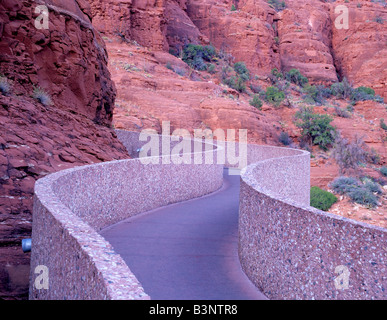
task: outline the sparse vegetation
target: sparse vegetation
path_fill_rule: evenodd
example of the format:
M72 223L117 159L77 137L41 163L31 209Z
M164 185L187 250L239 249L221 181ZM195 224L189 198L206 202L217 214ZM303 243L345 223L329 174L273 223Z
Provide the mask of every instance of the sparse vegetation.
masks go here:
M9 94L11 90L11 86L9 81L5 76L1 75L0 75L0 92L4 95L5 95Z
M282 72L278 71L278 69L277 68L273 68L269 76L270 81L274 84L278 83L280 80L284 79L284 76Z
M285 73L285 77L288 81L293 83L302 87L308 83L308 79L304 76L301 73L298 69L292 69Z
M331 86L331 91L332 95L333 95L339 99L349 99L351 95L353 90L352 87L346 78L342 78L344 79L340 82L333 83Z
M353 201L360 204L370 207L374 207L378 205L378 195L382 193L381 189L379 184L368 179L365 179L363 183L359 180L352 177L343 177L336 178L330 185L334 192L342 195L346 195Z
M364 149L364 142L360 137L355 137L354 141L350 142L346 139L341 136L342 135L337 135L335 141L332 152L332 156L335 160L339 167L340 173L344 174L347 170L352 169L357 170L359 164L365 161L367 154Z
M271 86L267 88L265 94L265 98L267 102L275 106L279 106L281 103L285 98L285 93L276 87Z
M336 193L342 195L346 194L348 192L354 188L358 187L360 186L360 182L355 178L351 177L342 176L337 178L332 182L330 184L330 188Z
M387 177L387 167L385 166L384 166L379 169L381 174L382 174L382 175Z
M295 123L297 127L301 128L302 132L301 133L303 138L308 141L313 145L318 145L321 149L326 150L332 145L335 140L336 130L330 123L334 120L328 115L324 114L320 114L314 113L313 107L303 107L295 114Z
M207 70L207 64L204 62L212 62L216 55L216 51L214 47L210 45L206 46L191 44L187 44L189 45L184 46L182 60L194 69L201 71Z
M359 204L361 204L370 207L374 207L378 205L378 199L368 188L364 186L360 186L360 187L350 190L347 195L351 198L351 200Z
M384 99L378 95L377 96L372 88L361 86L357 88L353 88L346 78L343 78L342 82L338 82L331 85L331 94L335 96L336 98L341 99L350 99L352 104L356 104L356 102L369 100L378 102L383 104Z
M52 105L52 101L50 96L45 90L40 87L34 87L32 95L32 97L38 101L42 104L46 106Z
M382 129L387 131L387 126L385 122L384 123L384 119L380 119L380 126Z
M346 118L350 118L351 116L351 115L348 109L341 108L337 106L334 107L335 111L335 114L340 117Z
M249 103L250 105L258 109L261 109L262 108L262 104L263 104L261 100L258 95L254 95L253 97L254 98L249 101Z
M311 187L310 194L310 204L311 206L321 210L326 211L338 200L336 196L333 194L327 191L323 190L318 187L314 186L315 187Z
M279 136L279 143L280 141L283 145L287 146L291 144L292 142L292 140L286 132L281 132Z
M305 84L303 91L305 95L304 98L305 101L311 104L314 104L321 105L325 103L326 98L329 98L331 95L331 90L322 85L316 85L318 86L313 85Z
M223 83L241 93L246 91L246 81L249 80L250 76L249 70L247 68L244 62L238 62L234 64L233 68L232 68L228 65L223 67L222 70L222 79ZM230 76L230 75L234 70L235 74Z
M284 10L286 8L286 4L285 1L273 0L268 0L268 4L276 10L277 12L280 11Z
M249 71L246 66L244 62L237 62L234 64L234 68L235 72L241 77L243 81L245 81L249 80L250 76Z

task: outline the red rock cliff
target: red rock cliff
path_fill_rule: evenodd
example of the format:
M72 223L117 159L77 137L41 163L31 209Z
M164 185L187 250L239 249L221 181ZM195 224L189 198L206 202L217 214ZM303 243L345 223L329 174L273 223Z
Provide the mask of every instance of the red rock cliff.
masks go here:
M21 239L30 237L31 225L32 199L34 184L37 179L51 172L75 166L127 157L126 151L116 138L114 131L110 129L116 92L107 67L107 55L103 41L91 25L91 11L87 2L79 0L63 1L55 0L45 1L49 9L49 28L40 30L35 27L35 8L41 2L29 0L2 0L0 4L0 73L8 86L7 92L0 93L0 121L1 125L0 148L0 298L11 299L27 298L28 289L29 255L23 253L20 246ZM31 97L34 87L40 87L45 91L44 95L52 100L51 104L43 104Z

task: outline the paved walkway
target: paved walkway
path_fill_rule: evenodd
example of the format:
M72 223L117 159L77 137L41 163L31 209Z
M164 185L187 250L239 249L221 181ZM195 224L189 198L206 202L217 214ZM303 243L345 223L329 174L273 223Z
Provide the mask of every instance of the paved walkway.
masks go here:
M112 244L116 252L120 254L142 285L145 291L152 299L159 300L242 300L267 299L256 288L245 275L240 266L237 250L238 230L239 176L229 176L225 170L223 187L218 191L209 195L180 203L170 205L144 213L109 227L101 231L101 235Z

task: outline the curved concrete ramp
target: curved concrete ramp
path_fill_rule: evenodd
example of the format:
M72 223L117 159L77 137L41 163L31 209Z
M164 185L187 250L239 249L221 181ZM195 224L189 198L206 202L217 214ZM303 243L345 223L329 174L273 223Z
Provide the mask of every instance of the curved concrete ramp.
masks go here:
M114 248L115 252L119 253L144 288L145 292L154 300L260 300L266 298L250 281L241 269L238 257L238 236L239 176L229 176L225 170L223 187L218 191L209 195L180 203L170 205L144 213L103 229L100 233Z

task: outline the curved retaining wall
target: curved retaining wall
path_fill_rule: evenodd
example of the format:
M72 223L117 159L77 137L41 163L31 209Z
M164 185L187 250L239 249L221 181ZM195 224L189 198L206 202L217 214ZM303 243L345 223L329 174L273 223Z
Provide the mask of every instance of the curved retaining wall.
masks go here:
M161 164L162 157L158 158L159 164L142 164L140 159L121 160L75 168L58 172L41 179L35 184L35 191L32 232L30 299L149 299L140 284L119 255L115 253L111 245L98 234L99 229L139 213L172 203L190 199L210 193L220 188L223 182L223 165ZM144 143L139 142L138 133L120 132L120 138L125 144L137 141L138 148ZM48 272L48 289L44 288L43 274L39 266L43 266ZM214 152L215 148L211 145L212 150L208 152ZM207 152L203 152L203 158Z
M241 174L239 225L239 255L243 270L254 284L271 299L387 299L387 230L324 212L310 207L308 201L302 201L302 194L297 186L305 177L301 169L305 166L303 154L299 154L260 161L245 168Z
M271 299L386 299L386 229L374 227L320 211L309 207L310 195L310 156L308 152L285 148L251 145L247 145L247 166L241 173L239 228L239 256L243 270L254 284ZM164 157L157 157L157 163L145 165L138 159L116 161L66 170L48 176L36 182L33 218L32 241L30 299L149 299L140 284L121 258L97 232L102 228L136 214L171 203L191 199L217 190L222 184L223 164L162 164ZM140 142L138 133L117 130L117 134L132 156L136 157L146 142ZM49 289L37 289L35 269L38 265L47 267L49 272ZM335 273L336 266L344 266L349 272L349 289L335 289L335 280L339 275ZM204 152L204 143L199 157L204 161L209 152L217 162L217 149L211 145L211 150ZM237 165L226 161L225 166L233 168ZM162 136L157 141L161 152ZM191 159L197 159L197 154L191 154Z

